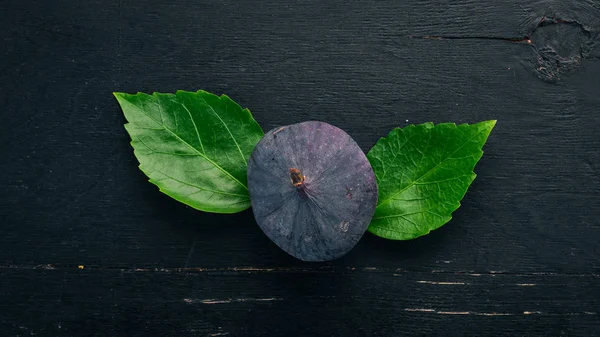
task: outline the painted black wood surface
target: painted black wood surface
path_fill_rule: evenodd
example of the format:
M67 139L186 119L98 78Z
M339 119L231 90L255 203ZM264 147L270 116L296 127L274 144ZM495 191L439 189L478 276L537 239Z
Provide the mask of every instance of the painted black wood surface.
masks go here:
M7 1L0 2L0 114L0 336L397 336L402 335L591 336L600 334L600 105L600 3L596 1L252 1L73 1ZM305 264L282 252L262 234L249 211L229 216L197 212L163 195L139 172L113 91L171 92L180 89L225 93L251 111L264 129L307 120L323 120L346 130L365 151L395 126L426 122L474 122L498 119L476 171L478 176L450 223L427 236L410 242L391 242L367 234L350 254L331 263Z

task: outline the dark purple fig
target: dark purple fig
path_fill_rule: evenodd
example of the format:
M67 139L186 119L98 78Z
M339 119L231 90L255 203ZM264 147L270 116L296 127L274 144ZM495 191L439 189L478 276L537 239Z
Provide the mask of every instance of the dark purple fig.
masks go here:
M253 212L258 224L266 235L282 249L296 258L306 261L322 261L331 260L342 256L352 249L366 231L374 213L377 202L377 184L373 170L364 153L352 138L341 129L323 122L309 121L273 129L267 133L257 145L249 160L248 169L248 185Z

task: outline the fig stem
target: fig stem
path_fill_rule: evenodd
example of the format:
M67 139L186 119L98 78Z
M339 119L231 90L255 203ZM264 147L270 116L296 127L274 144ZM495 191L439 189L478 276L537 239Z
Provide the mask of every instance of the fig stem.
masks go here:
M301 171L296 168L291 168L289 169L291 181L293 185L297 187L301 186L304 182L305 180L305 176L302 175Z

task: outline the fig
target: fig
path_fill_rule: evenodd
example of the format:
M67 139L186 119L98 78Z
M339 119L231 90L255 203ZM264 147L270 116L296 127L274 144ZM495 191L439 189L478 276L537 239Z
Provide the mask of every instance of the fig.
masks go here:
M373 216L377 202L377 183L372 167L358 144L343 130L323 122L309 121L276 128L268 132L255 147L248 164L248 187L254 216L262 231L281 249L300 260L309 261L326 261L341 257L353 248L365 232Z

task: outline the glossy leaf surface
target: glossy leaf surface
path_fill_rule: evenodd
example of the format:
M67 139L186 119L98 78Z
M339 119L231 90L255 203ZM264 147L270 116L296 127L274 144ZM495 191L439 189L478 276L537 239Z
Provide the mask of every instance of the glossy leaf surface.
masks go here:
M221 213L232 213L242 211L250 206L246 175L248 159L254 148L263 135L263 131L254 119L248 109L244 109L225 95L219 96L203 91L194 92L178 91L176 94L155 93L151 95L140 93L134 94L114 93L128 122L125 126L131 138L135 154L140 164L140 168L161 191L177 200L202 211Z
M497 121L487 121L471 125L447 123L435 125L428 123L394 129L387 137L380 139L367 155L377 178L379 195L376 211L368 230L375 235L385 238L397 240L408 240L424 235L450 221L452 212L460 206L460 202L476 175L473 170L483 153L482 148Z

